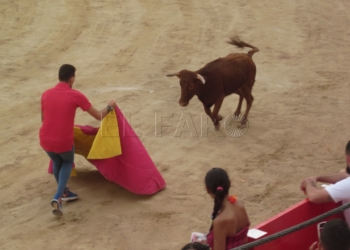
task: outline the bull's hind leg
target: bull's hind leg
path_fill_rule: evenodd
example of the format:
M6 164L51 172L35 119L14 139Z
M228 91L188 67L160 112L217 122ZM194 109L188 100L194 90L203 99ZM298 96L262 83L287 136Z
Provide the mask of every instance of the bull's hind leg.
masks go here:
M243 94L245 99L246 99L247 106L246 109L243 119L241 122L242 125L245 125L248 120L248 115L252 105L252 103L254 99L254 98L251 93L251 88L244 88L242 91Z
M236 111L235 110L234 114L237 118L240 114L241 112L242 103L244 98L241 89L239 89L235 92L238 96L239 94L239 101Z

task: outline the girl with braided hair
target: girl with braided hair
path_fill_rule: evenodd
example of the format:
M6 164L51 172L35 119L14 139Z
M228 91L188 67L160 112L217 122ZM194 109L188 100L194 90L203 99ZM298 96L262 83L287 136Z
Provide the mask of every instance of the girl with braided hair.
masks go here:
M220 168L213 168L206 174L205 181L206 189L208 193L214 200L214 208L212 216L212 224L208 234L207 235L207 243L212 250L228 250L246 243L247 241L247 235L250 223L249 219L242 201L237 200L235 196L229 196L229 190L231 186L230 180L226 171Z

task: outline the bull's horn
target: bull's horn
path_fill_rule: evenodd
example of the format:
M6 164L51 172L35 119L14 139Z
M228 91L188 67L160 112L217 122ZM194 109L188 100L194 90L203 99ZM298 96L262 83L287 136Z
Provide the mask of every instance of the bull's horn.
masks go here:
M205 84L205 80L204 77L197 73L197 79L201 80L203 84Z
M168 74L165 76L170 77L175 76L179 76L179 73L174 73L172 74Z

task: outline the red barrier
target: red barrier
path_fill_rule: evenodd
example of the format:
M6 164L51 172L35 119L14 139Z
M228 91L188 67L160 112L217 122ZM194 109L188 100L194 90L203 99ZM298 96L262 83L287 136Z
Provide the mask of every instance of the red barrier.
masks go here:
M341 205L341 203L333 203L333 202L322 204L314 204L305 199L280 213L252 228L255 228L267 232L264 236L259 238L260 239L276 233L311 219L327 212ZM254 250L285 250L308 249L314 241L318 241L317 226L318 222L307 227L294 232L254 248ZM326 221L332 218L339 218L344 219L343 212L340 212L323 220ZM249 238L248 242L252 242L256 239Z

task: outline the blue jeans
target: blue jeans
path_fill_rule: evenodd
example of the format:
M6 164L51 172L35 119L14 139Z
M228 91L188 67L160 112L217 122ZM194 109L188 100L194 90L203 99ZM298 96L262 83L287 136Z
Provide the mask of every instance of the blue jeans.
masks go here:
M58 185L58 186L55 196L54 194L54 199L60 199L63 194L67 184L73 166L74 158L74 146L73 146L71 151L60 153L50 152L46 152L51 159L53 164L53 173L55 178Z

